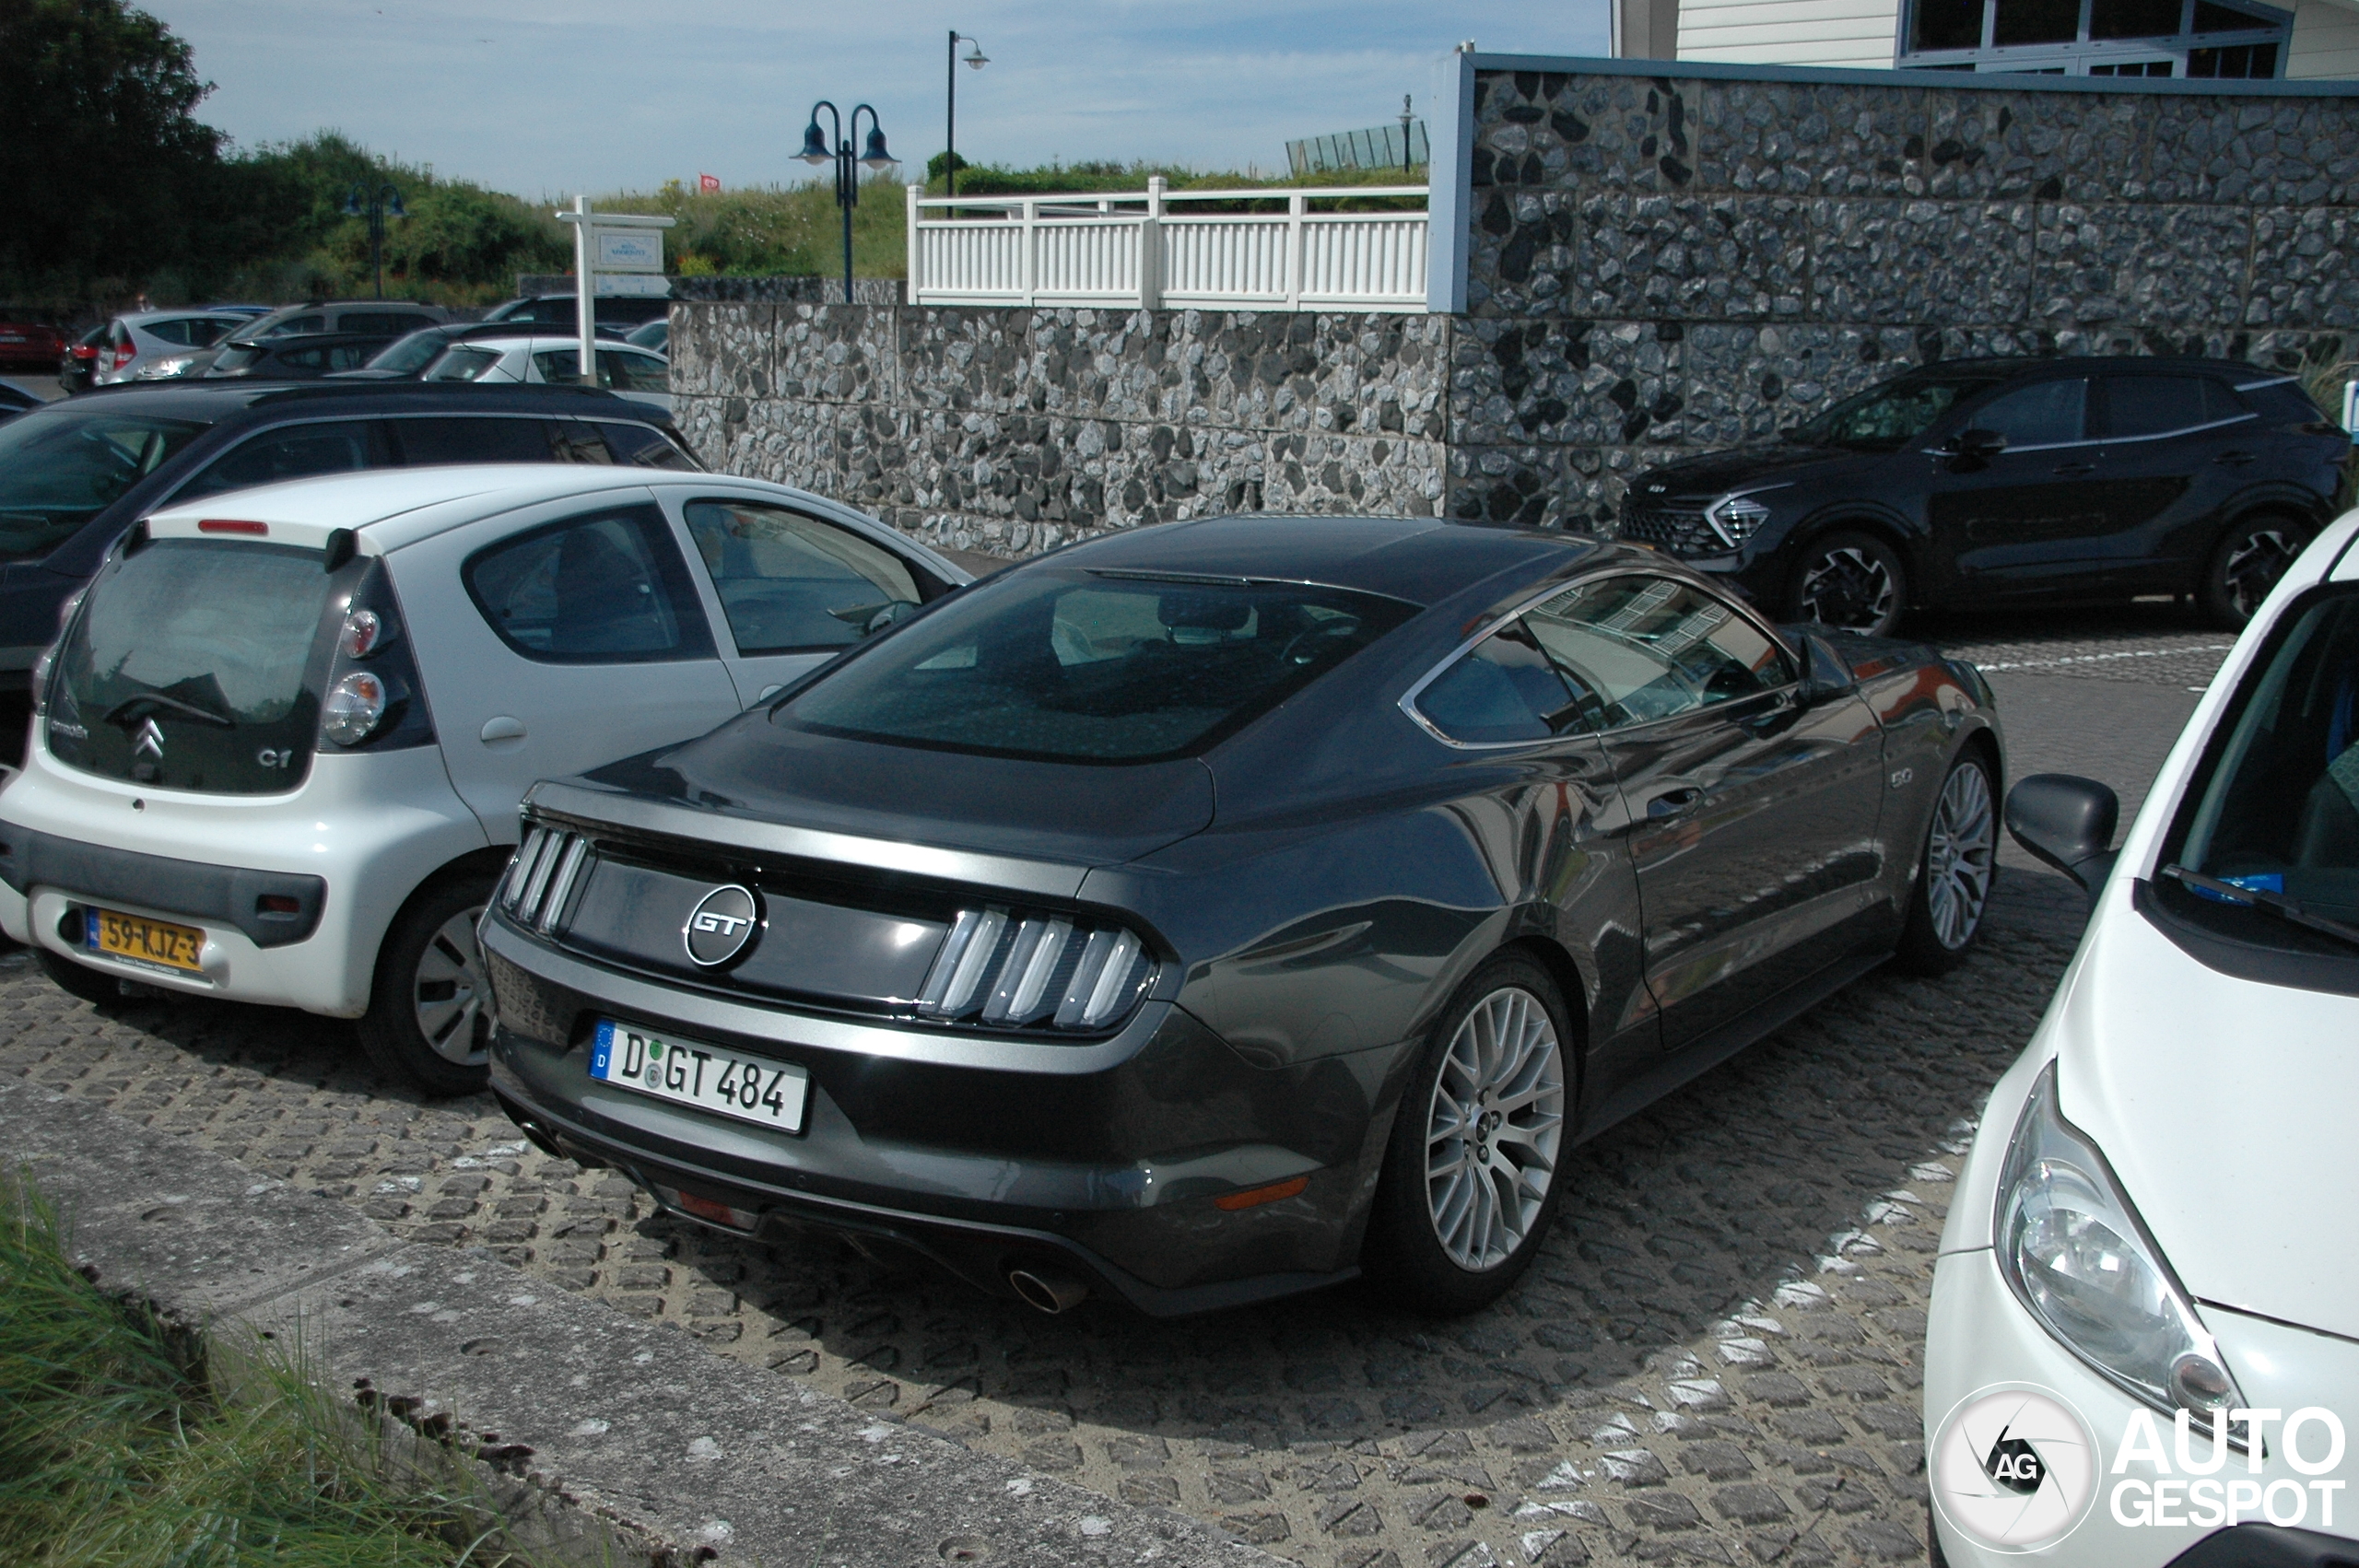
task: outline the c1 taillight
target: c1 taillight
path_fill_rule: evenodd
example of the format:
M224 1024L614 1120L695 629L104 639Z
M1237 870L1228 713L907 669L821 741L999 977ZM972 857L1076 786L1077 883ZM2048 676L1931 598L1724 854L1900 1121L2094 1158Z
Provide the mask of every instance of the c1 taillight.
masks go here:
M113 367L118 369L128 364L136 355L136 350L134 345L126 343L116 347L114 351Z

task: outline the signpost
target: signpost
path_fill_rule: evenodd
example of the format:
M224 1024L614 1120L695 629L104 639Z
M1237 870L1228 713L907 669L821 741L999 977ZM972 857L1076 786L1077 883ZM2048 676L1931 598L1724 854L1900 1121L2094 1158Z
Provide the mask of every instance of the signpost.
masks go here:
M595 348L594 302L597 274L662 275L664 270L662 230L673 227L675 220L670 216L595 213L586 196L577 196L572 210L555 213L558 220L574 225L578 301L577 315L579 374L583 385L598 385Z

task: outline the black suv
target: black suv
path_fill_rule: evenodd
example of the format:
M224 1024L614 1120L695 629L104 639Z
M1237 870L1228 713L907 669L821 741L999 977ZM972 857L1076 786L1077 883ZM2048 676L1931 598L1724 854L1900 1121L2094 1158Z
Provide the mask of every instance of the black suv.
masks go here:
M1687 458L1638 474L1625 495L1619 532L1719 575L1778 617L1876 635L1889 632L1907 609L2124 599L2147 593L2193 596L2223 626L2241 626L2301 546L2347 502L2352 437L2325 420L2294 378L2235 362L2151 357L1942 361L1878 385L1785 432L1778 443Z
M42 406L0 424L0 754L12 752L21 731L30 668L57 632L60 607L99 567L108 545L131 521L162 505L275 482L353 469L453 463L571 462L697 469L667 415L647 404L584 387L203 380L108 388Z

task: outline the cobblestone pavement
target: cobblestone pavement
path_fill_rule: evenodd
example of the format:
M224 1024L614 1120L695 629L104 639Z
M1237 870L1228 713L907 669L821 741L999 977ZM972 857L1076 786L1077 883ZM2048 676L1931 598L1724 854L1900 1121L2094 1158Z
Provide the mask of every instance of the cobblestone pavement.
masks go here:
M1406 1316L1358 1287L1180 1323L1153 1322L1097 1304L1060 1319L984 1298L929 1270L869 1259L829 1237L757 1247L672 1223L619 1178L540 1156L484 1098L429 1103L372 1082L345 1026L283 1011L136 1000L100 1013L57 992L19 951L0 957L0 1070L84 1097L361 1208L409 1239L486 1245L553 1282L692 1332L757 1375L801 1381L1141 1504L1176 1507L1314 1568L1424 1568L1680 1562L1818 1564L1922 1561L1925 1516L1917 1387L1926 1293L1953 1173L1988 1086L2026 1039L2078 935L2078 900L2058 878L2010 869L1978 957L1937 982L1873 974L1781 1033L1577 1153L1564 1217L1528 1278L1494 1309L1446 1325ZM2155 646L2174 631L2106 641L2097 652ZM2062 636L1995 644L2003 649L2087 646ZM2018 736L2017 770L2048 765Z
M2120 606L2017 613L2002 616L1923 615L1901 634L1932 642L1953 656L1972 661L1991 673L2027 673L2157 685L2199 691L2207 685L2235 640L2235 634L2211 626L2191 610L2152 599Z

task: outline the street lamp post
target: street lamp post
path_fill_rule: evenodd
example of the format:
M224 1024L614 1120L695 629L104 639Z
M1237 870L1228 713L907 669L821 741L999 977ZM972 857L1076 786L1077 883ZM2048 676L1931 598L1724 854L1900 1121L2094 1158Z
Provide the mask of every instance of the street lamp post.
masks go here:
M382 299L381 244L387 217L405 218L406 215L398 190L388 181L381 185L375 193L370 193L364 183L357 183L348 191L343 208L345 216L366 216L368 220L374 282L374 298Z
M841 211L846 304L853 301L852 210L858 200L858 165L879 170L898 161L889 154L875 110L863 102L851 112L848 137L845 122L831 102L821 99L813 106L800 158L813 166L833 162L835 169L835 199ZM869 115L871 127L862 154L855 160L851 137L858 135L858 119L863 111ZM821 108L829 112L834 146L830 151L830 137L823 134L816 119Z
M947 101L945 134L945 166L946 195L956 197L957 159L955 149L956 71L957 63L957 46L962 40L961 35L953 29L948 33ZM965 63L971 68L979 71L988 61L976 40L970 36L964 39L970 48L970 53Z

